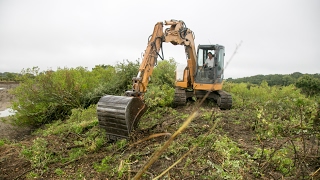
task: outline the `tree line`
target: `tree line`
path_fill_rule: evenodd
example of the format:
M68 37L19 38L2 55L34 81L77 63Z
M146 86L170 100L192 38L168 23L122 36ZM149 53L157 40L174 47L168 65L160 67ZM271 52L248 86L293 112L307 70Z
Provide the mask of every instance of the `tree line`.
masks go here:
M266 83L270 86L285 86L294 85L302 90L302 92L306 94L308 96L320 95L320 75L319 73L313 74L304 74L299 72L295 72L291 74L286 74L282 75L282 74L261 75L257 75L253 76L234 79L229 77L226 81L228 82L235 83L246 83L255 85L259 85L263 82L268 82Z

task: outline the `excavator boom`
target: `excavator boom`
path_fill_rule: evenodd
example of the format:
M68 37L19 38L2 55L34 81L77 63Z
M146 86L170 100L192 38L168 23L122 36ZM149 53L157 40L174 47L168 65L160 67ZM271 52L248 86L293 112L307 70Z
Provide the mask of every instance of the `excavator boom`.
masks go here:
M158 22L155 26L152 34L150 38L141 64L137 76L132 79L133 83L131 91L127 91L124 96L104 95L99 101L97 107L97 113L100 127L104 128L109 139L112 140L116 140L124 138L129 138L130 132L137 127L138 122L140 118L144 113L147 109L147 107L143 101L143 96L147 89L149 78L152 74L161 46L163 39L163 22Z

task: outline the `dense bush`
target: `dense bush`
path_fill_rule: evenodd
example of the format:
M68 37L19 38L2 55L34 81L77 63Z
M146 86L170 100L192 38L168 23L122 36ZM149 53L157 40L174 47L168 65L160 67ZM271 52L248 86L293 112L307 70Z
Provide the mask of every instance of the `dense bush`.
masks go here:
M54 71L39 72L39 68L27 69L23 71L21 79L22 81L18 87L12 91L16 98L13 104L13 109L17 111L16 116L16 123L20 124L39 125L57 119L63 118L70 114L71 109L81 107L83 106L83 101L87 94L95 90L95 88L99 86L101 82L107 82L114 77L115 68L110 68L106 69L98 68L92 71L86 69L81 67L69 69L65 68ZM30 78L29 74L34 74L34 78Z
M132 77L136 77L140 65L138 61L132 62L128 61L124 61L115 65L114 67L109 65L105 66L106 65L95 66L97 67L93 69L93 73L94 71L101 75L105 75L109 77L109 78L105 80L101 79L101 81L95 86L94 86L93 90L83 95L83 107L85 108L91 105L92 104L96 104L102 96L106 94L115 95L123 95L125 91L132 88ZM112 69L112 74L105 74L103 69ZM99 70L101 71L97 71L96 68Z
M299 89L292 85L283 87L268 86L267 82L262 82L261 85L250 86L244 83L237 84L231 83L225 83L225 89L231 93L233 98L233 109L251 110L255 113L257 118L255 119L252 126L257 130L255 131L262 130L259 133L260 138L266 138L273 135L275 137L281 134L293 135L301 131L301 128L306 128L316 130L313 125L313 124L317 122L317 100L314 98L308 98L303 94L301 94Z
M17 124L39 125L58 119L63 119L70 114L73 108L88 107L92 104L96 104L102 95L107 94L120 94L125 91L132 78L137 71L139 63L127 62L117 63L116 67L110 66L97 66L91 71L81 67L73 68L61 68L56 71L48 71L40 72L39 68L25 69L22 73L20 86L14 89L13 92L17 99L13 102L13 109L17 111L15 118ZM30 74L34 75L30 79Z
M132 78L136 76L140 65L138 61L133 62L123 61L114 66L106 65L98 65L90 71L88 69L80 67L74 68L61 68L56 71L47 71L41 72L37 67L30 69L23 70L20 78L21 82L19 86L13 90L13 94L17 97L13 103L13 108L16 112L15 120L17 124L25 124L34 126L49 122L53 120L63 119L70 114L72 109L77 108L87 108L92 104L96 104L102 96L106 94L117 95L123 95L126 90L131 89L132 85ZM158 65L154 70L148 91L145 96L148 107L159 106L167 106L171 104L173 98L174 88L173 90L174 82L175 61L172 59L168 61L160 61Z
M145 102L150 109L160 106L161 107L167 106L171 106L173 101L174 95L174 88L171 87L166 84L159 86L151 84L150 84L147 92L145 95Z
M259 177L263 176L272 169L275 169L284 176L288 176L301 177L296 179L305 179L309 164L307 161L301 160L319 153L318 149L313 147L316 143L316 139L319 139L319 128L320 121L318 104L319 100L315 97L308 97L304 94L299 92L301 90L293 85L277 87L275 86L270 86L264 81L259 85L255 85L244 83L225 83L223 87L233 95L233 111L237 112L237 119L241 118L240 124L245 124L248 129L253 132L252 139L256 141L260 146L253 155L254 159L258 159L259 165L263 163L264 168L256 168L257 172L256 176ZM270 147L264 146L269 142L275 143ZM313 143L308 142L311 138ZM313 161L318 161L314 159Z
M304 75L297 80L296 85L298 88L302 89L302 92L306 94L308 96L313 96L320 95L320 79L318 78L313 77L310 75Z
M269 107L277 110L285 108L291 109L299 102L302 101L310 105L311 100L306 98L306 96L300 93L300 90L293 85L279 87L273 86L269 86L267 82L263 81L260 85L255 85L244 83L224 83L224 89L232 94L233 100L233 108L244 108L255 109L259 106ZM297 102L296 104L291 102Z
M165 84L169 86L174 88L175 84L175 76L176 66L177 64L174 59L171 59L167 60L159 61L157 65L154 69L151 79L151 84L158 85L160 86Z
M150 109L154 108L158 106L162 107L167 106L171 106L173 101L174 94L175 78L176 63L174 59L169 59L171 60L167 60L159 61L157 66L154 68L150 83L149 83L147 91L145 95L145 101L147 105Z

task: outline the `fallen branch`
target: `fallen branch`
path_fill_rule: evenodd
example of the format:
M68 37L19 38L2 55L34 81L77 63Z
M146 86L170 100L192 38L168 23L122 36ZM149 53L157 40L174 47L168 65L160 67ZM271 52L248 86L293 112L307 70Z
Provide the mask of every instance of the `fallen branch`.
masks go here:
M70 146L65 149L69 149L68 150L75 148L84 147L84 145L72 145L74 146Z
M320 170L320 168L319 168L313 173L312 173L311 177L315 176Z
M162 136L170 136L173 134L169 133L159 133L157 134L153 134L147 137L140 140L129 145L131 147L137 144L141 143L150 139Z

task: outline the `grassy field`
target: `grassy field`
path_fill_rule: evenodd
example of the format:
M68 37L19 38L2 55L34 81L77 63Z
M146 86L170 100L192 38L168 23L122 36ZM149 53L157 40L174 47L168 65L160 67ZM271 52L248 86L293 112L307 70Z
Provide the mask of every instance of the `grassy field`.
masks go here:
M175 109L168 107L160 108L147 112L142 118L138 129L132 133L131 139L111 143L106 141L104 132L99 128L96 116L96 106L85 109L74 109L69 119L65 121L56 121L41 128L29 135L25 140L19 141L0 140L0 158L1 179L31 179L35 178L52 179L129 179L134 177L137 173L150 159L153 153L160 149L169 138L184 122L190 115L192 111L197 110L198 114L191 123L169 146L142 176L142 179L151 179L155 178L176 162L179 162L160 178L163 179L271 179L320 178L319 173L315 173L319 165L319 140L315 138L314 134L306 133L293 136L284 136L290 129L283 128L282 132L277 135L274 133L270 134L268 127L256 122L260 114L250 109L234 109L227 111L221 111L211 102L206 102L197 109L197 103L190 103L186 106Z

